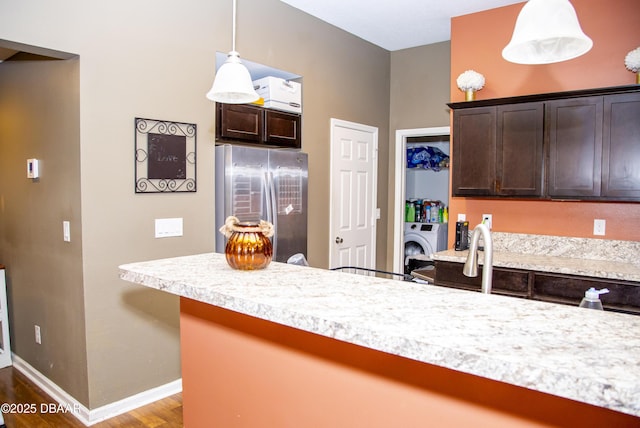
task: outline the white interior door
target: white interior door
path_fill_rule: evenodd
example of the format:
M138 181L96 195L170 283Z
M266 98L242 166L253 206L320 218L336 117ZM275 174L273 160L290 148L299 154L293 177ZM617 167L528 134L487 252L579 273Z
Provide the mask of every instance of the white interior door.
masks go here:
M378 139L378 128L335 119L331 119L331 166L330 181L331 185L330 206L330 268L353 266L368 269L375 269L376 249L377 161ZM356 273L368 273L365 271L356 271Z

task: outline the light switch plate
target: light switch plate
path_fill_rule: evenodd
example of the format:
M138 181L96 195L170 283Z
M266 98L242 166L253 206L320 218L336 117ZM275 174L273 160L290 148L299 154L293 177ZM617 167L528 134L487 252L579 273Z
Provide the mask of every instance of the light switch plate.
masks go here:
M39 160L37 159L27 159L27 178L34 179L40 178L39 177Z
M155 238L176 237L183 236L183 218L166 218L162 219L155 219Z
M594 219L594 223L593 232L594 235L603 236L605 235L606 224L606 220L602 219Z
M71 241L70 236L70 222L68 221L63 221L63 239L65 242L69 242Z

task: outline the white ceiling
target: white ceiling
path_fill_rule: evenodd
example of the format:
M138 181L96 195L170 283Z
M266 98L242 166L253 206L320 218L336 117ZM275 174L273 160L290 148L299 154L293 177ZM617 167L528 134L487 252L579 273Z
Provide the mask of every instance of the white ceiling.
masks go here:
M522 2L524 0L281 0L281 1L383 48L392 51L450 40L450 18Z
M523 0L280 0L285 3L383 48L392 51L450 40L450 19L453 17L517 3L523 3ZM18 51L0 47L0 62Z

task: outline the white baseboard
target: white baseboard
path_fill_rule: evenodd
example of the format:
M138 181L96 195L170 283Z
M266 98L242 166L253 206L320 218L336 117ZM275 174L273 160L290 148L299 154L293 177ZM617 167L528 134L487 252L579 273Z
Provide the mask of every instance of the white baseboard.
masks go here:
M134 409L178 393L182 391L182 380L178 379L169 383L142 392L112 403L90 410L83 405L57 385L18 356L13 353L13 366L33 382L58 403L61 408L65 409L86 426L90 426L94 424L127 412Z

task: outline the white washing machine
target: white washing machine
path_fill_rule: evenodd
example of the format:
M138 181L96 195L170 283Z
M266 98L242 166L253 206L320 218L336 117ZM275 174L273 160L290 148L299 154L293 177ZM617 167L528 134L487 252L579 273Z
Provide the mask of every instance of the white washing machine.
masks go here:
M420 223L406 222L404 234L404 249L405 273L410 273L410 271L417 267L433 264L431 255L436 252L446 250L447 246L448 232L448 223Z

